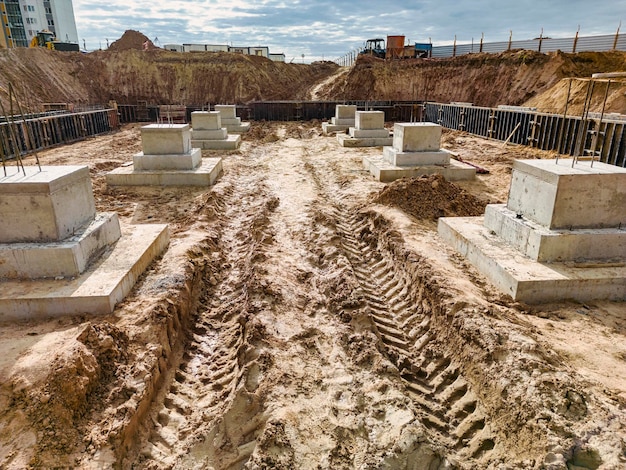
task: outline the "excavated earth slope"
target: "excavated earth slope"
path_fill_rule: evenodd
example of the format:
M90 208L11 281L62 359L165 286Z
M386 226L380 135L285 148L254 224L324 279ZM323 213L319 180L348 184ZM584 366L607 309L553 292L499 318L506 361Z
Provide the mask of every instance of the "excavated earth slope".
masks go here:
M562 112L566 94L566 85L558 82L568 77L590 77L593 72L626 71L626 53L618 52L566 54L562 52L546 54L529 51L517 51L499 54L474 54L448 59L420 59L388 62L361 56L354 67L342 69L330 62L310 64L277 63L261 57L227 53L178 53L161 50L151 45L148 51L141 50L141 43L148 39L139 33L128 32L107 50L85 54L21 48L0 51L0 99L6 106L8 82L13 84L26 108L37 111L43 102L68 102L87 105L104 104L112 99L122 103L136 104L139 99L152 104L173 104L204 105L208 103L243 103L253 100L424 100L440 102L463 101L485 106L529 104L547 111ZM624 112L624 88L613 84L605 112ZM577 83L571 91L572 112L578 112L585 98L585 86ZM603 99L602 90L597 88L593 105L596 110Z
M566 54L561 52L545 54L529 51L513 51L499 54L471 54L448 59L415 59L389 62L370 57L360 57L350 71L324 90L323 96L332 99L361 100L423 100L446 103L452 101L471 102L478 106L494 107L500 104L521 105L534 96L549 89L565 77L588 77L597 72L626 71L626 53L620 52ZM562 107L565 100L564 96L556 107ZM618 113L621 109L612 109Z

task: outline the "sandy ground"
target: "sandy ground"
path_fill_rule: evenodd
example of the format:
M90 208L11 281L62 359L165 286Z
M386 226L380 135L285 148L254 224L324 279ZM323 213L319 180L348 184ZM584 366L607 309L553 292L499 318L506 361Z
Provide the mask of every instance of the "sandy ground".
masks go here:
M617 302L563 303L529 307L497 293L486 280L436 236L436 217L419 215L425 207L444 207L445 196L464 188L463 198L474 206L506 201L513 158L549 158L549 154L453 132L444 134L444 147L490 172L455 187L433 178L401 183L429 197L402 205L397 195L380 204L384 184L375 181L361 167L362 154L378 154L381 149L343 149L333 137L321 135L319 123L255 123L239 151L223 153L224 174L212 189L107 189L103 176L140 150L138 126L128 126L115 133L38 154L44 164L86 164L90 167L98 211L118 211L122 223L169 223L172 235L168 251L150 267L127 298L107 317L82 316L2 325L0 333L0 468L278 469L477 469L617 469L625 467L626 379L626 305ZM446 215L465 215L465 207L446 204Z

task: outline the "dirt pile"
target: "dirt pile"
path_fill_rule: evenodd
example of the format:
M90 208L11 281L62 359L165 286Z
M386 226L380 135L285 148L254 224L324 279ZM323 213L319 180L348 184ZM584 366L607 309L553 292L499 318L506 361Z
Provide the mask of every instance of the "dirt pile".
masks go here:
M477 216L482 215L486 204L456 185L445 180L442 175L430 175L417 178L404 178L396 181L386 186L372 198L371 202L398 207L408 214L418 219L425 219L436 220L440 217Z
M126 30L122 37L114 42L109 46L108 50L113 51L121 51L133 49L134 50L153 50L158 49L150 39L142 33L134 30Z
M471 102L479 106L495 106L499 104L521 105L537 94L550 88L566 77L589 77L594 73L626 70L626 52L611 52L570 54L559 52L546 54L522 50L495 54L484 53L465 55L447 59L415 59L391 62L369 57L360 57L349 73L339 78L330 89L325 90L324 97L328 99L363 100L423 100L447 103L451 101Z

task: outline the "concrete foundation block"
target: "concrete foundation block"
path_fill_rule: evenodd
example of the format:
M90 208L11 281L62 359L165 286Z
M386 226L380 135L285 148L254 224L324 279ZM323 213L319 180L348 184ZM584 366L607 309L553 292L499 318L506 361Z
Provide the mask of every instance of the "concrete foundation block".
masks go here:
M197 111L191 113L192 123L192 140L193 138L193 132L203 130L219 130L222 128L221 117L221 113L218 111Z
M165 250L170 239L167 225L146 225L123 226L121 238L84 272L76 278L57 280L52 279L7 281L0 282L0 321L28 320L79 314L109 314L120 301L128 294L135 283L151 262Z
M391 144L393 139L392 137L380 138L354 138L347 134L337 134L337 139L341 146L346 147L382 147L387 146Z
M419 123L396 123L394 126L394 136L393 147L402 152L428 152L440 150L441 144L442 126L433 123L421 122Z
M322 130L324 134L330 134L339 133L337 132L345 133L351 126L355 126L353 121L351 125L336 125L332 123L326 122L322 123Z
M242 134L248 132L250 128L250 122L241 122L240 118L237 118L233 120L226 119L222 119L222 124L227 130L228 134Z
M509 198L507 204L508 209L523 217L551 229L604 228L626 226L626 169L594 161L592 168L590 161L580 161L572 168L572 159L559 159L558 163L554 160L518 160L514 162Z
M133 166L131 165L120 167L108 173L106 176L107 185L114 186L210 186L218 179L222 172L222 158L206 158L202 160L201 165L192 170L144 170L134 171Z
M618 260L626 258L626 228L559 230L551 230L527 219L520 218L502 204L486 206L484 218L485 227L521 253L533 260L541 262L547 262L605 260Z
M341 120L345 119L350 120L354 120L357 109L357 105L336 105L335 118Z
M232 135L227 135L227 139L209 140L192 140L192 146L207 150L234 150L238 149L241 143L241 136L236 134Z
M332 118L331 119L331 123L332 125L343 126L354 127L355 125L355 119L354 117L350 118L338 118L334 117Z
M389 131L385 129L375 129L363 130L352 127L348 129L350 137L357 138L357 139L362 138L391 138Z
M96 213L92 187L87 166L42 166L40 171L38 167L24 166L25 174L12 167L7 168L8 176L0 178L0 243L39 242L50 242L62 240L74 234L83 226L94 218Z
M190 128L188 124L151 124L141 127L142 148L145 155L169 155L188 154L191 150L191 143Z
M192 147L199 147L194 145L194 141L209 140L222 140L227 139L228 135L226 127L214 130L196 130L195 128L191 130Z
M187 154L165 155L167 154L157 155L147 155L142 152L133 156L133 163L135 171L150 170L191 170L199 166L202 159L201 150L198 148L193 148Z
M116 242L121 235L117 213L99 213L91 223L82 228L80 232L62 241L43 243L22 243L0 244L0 279L28 279L70 277L78 276L109 246Z
M384 123L385 115L383 111L357 111L355 114L355 128L361 130L365 130L384 129Z
M236 119L236 105L215 105L215 111L220 113L220 114L222 121L225 119Z
M443 149L436 151L404 152L399 150L394 147L383 147L383 159L391 165L396 166L409 166L432 165L448 165L450 162L450 153Z
M408 177L418 177L423 175L440 174L448 181L454 181L471 180L475 178L476 168L461 162L451 159L449 164L444 166L436 165L425 165L410 167L402 167L392 165L385 161L383 156L365 156L362 161L364 168L370 172L376 180L383 182L391 182L397 179Z
M596 262L541 263L528 258L485 227L483 217L458 217L456 218L440 218L438 228L439 236L467 259L500 290L517 300L532 304L571 299L583 302L595 299L626 300L626 263Z

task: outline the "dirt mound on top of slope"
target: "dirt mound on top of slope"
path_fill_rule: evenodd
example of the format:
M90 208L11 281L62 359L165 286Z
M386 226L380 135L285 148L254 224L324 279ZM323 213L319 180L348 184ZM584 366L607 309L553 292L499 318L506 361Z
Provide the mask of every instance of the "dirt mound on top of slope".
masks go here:
M477 216L484 214L486 202L483 202L463 189L447 181L442 175L436 174L427 176L425 175L418 178L404 178L397 180L381 189L373 198L372 202L398 207L408 214L418 219L428 219L435 220L440 217Z
M149 38L142 33L134 30L126 30L121 38L112 43L107 50L114 51L121 51L133 49L136 50L145 50L143 49L152 50L159 49Z

